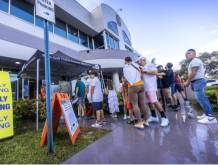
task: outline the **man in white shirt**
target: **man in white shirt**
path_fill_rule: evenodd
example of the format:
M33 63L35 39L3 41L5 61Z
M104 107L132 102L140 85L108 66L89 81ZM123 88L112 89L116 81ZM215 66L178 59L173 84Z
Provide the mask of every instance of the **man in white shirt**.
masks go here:
M146 58L142 57L137 61L139 61L141 72L143 75L144 82L145 94L146 103L149 104L151 112L151 115L149 119L148 118L148 122L159 122L159 119L156 114L155 109L156 109L160 112L161 118L161 126L164 127L168 126L169 125L169 121L166 116L163 108L157 98L157 76L158 74L157 69L155 65L150 63L150 65L146 60Z
M189 86L191 83L192 90L194 91L197 102L198 102L204 111L204 113L202 116L198 116L198 122L201 123L209 124L213 123L217 123L217 121L215 117L213 115L213 109L211 104L208 98L205 93L206 82L205 77L205 70L203 62L200 59L196 58L196 51L193 49L189 49L186 53L186 59L190 61L190 63L188 67L188 79L186 83L185 82L185 86Z
M149 107L146 106L145 100L144 83L141 78L141 74L140 71L139 66L133 63L131 57L126 57L125 60L125 65L123 69L123 72L124 76L128 83L128 95L129 99L132 104L135 117L137 119L137 123L134 126L134 127L139 128L144 128L144 125L148 126L149 125L147 121ZM144 115L144 121L142 118L141 111Z

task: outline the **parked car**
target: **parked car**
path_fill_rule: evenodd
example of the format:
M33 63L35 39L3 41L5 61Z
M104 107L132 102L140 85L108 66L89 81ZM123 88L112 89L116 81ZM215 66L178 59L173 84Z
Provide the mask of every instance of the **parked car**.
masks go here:
M218 80L207 80L207 87L212 86L218 86Z

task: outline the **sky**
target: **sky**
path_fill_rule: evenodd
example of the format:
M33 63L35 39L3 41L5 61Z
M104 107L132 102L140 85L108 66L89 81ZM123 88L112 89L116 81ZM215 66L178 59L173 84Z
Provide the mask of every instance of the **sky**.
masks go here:
M218 51L218 0L76 0L90 11L101 3L105 3L117 10L119 14L126 24L131 34L132 44L135 50L149 59L156 58L156 63L164 65L168 62L174 62L175 69L179 69L179 62L186 57L184 55L187 49L194 48L199 53L206 52ZM119 11L120 7L124 10Z

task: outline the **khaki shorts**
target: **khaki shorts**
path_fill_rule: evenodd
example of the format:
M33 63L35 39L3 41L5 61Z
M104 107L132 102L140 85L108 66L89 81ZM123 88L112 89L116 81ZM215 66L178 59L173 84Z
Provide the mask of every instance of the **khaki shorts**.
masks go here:
M163 88L162 91L163 89L163 94L165 98L169 98L168 99L172 97L171 94L171 88L170 87L168 88Z

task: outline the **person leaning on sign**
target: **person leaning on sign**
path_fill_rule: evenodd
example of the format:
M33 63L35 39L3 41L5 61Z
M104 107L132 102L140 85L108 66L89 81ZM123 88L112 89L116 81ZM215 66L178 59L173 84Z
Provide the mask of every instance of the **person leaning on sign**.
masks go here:
M188 79L185 83L185 86L189 86L191 83L192 90L193 90L197 101L200 105L204 111L204 113L202 116L198 116L198 121L199 123L208 124L217 123L217 119L214 117L213 113L213 109L211 104L208 98L205 93L206 82L205 77L205 70L203 62L198 58L196 56L196 51L193 49L189 49L186 53L186 58L190 63L188 67Z
M93 109L96 113L96 120L95 124L92 125L92 127L94 127L98 128L102 127L103 120L104 120L103 103L103 93L101 87L101 83L98 77L98 75L97 71L93 70L90 72L91 84L90 82L91 88L91 100L93 108Z

